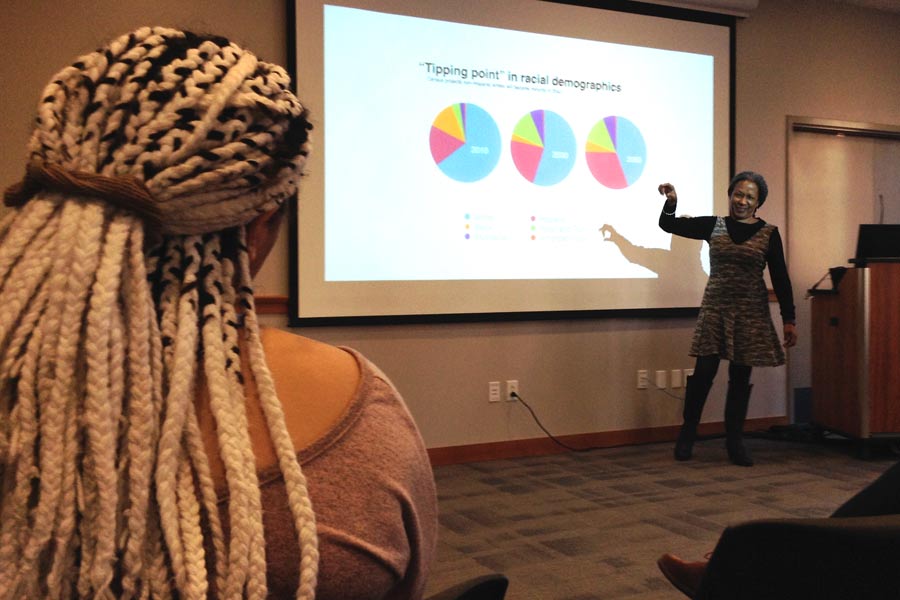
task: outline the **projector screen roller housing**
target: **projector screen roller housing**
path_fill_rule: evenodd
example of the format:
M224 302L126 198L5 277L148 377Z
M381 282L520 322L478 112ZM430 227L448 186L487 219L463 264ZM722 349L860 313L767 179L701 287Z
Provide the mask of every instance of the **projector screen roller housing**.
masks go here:
M730 159L730 22L703 22L528 0L467 1L299 0L296 6L296 74L298 94L311 111L314 147L301 188L292 244L291 322L296 325L348 321L470 320L598 315L623 311L664 311L698 307L708 271L705 243L675 238L657 228L663 200L656 186L671 181L678 188L680 214L709 215L725 207Z

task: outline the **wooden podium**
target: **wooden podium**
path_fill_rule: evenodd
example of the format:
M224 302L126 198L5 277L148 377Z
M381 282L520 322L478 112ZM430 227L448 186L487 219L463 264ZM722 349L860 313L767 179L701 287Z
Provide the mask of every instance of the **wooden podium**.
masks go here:
M864 440L893 437L900 438L900 262L870 262L865 268L849 268L833 293L821 292L812 297L812 419L815 426Z

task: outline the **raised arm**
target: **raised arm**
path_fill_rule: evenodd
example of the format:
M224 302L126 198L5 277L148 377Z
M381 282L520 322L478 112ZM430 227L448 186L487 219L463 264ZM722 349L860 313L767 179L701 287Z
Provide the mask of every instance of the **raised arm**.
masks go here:
M659 219L659 227L669 233L683 237L708 241L716 222L716 217L675 217L677 205L677 195L674 185L670 183L662 183L658 188L660 194L666 197Z

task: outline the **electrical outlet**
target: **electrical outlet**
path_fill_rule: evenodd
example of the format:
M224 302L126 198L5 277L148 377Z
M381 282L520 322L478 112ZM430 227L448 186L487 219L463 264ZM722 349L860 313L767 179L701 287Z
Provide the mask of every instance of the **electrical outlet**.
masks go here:
M648 370L637 370L637 389L647 389L649 386L649 374Z
M519 384L518 380L506 380L506 390L505 399L509 401L514 401L517 399L512 396L513 392L514 393L518 394L519 388Z
M655 384L656 388L661 389L666 389L667 385L667 374L666 370L657 370L655 374L656 383Z
M683 384L682 379L682 371L679 369L671 369L670 388L681 388Z
M489 384L489 402L498 402L501 400L500 391L500 381L490 381Z

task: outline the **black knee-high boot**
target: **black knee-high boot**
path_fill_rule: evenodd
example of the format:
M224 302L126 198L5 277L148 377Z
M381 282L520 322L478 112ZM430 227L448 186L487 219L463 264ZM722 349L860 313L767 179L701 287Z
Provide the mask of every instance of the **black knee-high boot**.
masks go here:
M692 456L692 451L697 432L697 429L708 394L712 384L712 380L704 380L694 376L687 376L686 381L683 414L683 421L676 444L674 452L675 459L681 461L689 460Z
M751 384L737 384L729 381L725 409L726 446L730 461L739 466L753 466L753 462L743 443L743 427L747 412L750 395L753 387Z

